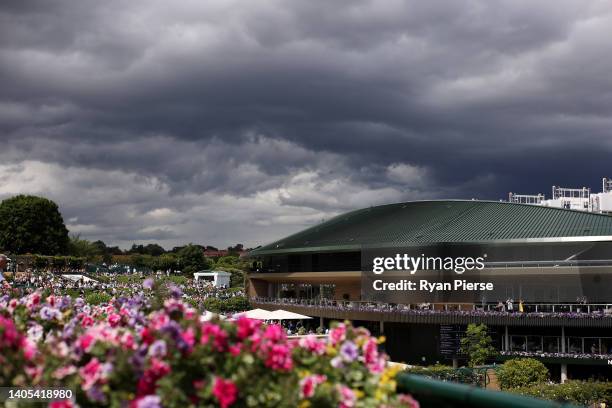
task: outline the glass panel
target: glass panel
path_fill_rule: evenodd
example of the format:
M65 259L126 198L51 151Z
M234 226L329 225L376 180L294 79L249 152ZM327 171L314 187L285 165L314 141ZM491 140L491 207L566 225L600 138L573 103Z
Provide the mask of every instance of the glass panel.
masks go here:
M511 351L525 351L526 345L526 337L524 336L511 336L510 335Z
M560 348L559 346L560 342L560 338L558 337L546 336L543 338L544 348L544 352L551 353L556 353L560 352Z
M582 338L576 337L571 337L567 339L568 343L568 347L567 349L568 353L583 353L582 348Z
M542 350L542 337L540 336L527 336L527 351L532 352L541 352Z
M585 338L584 341L585 353L594 354L600 354L599 345L599 338Z
M612 354L612 338L602 338L601 341L601 350L603 354Z

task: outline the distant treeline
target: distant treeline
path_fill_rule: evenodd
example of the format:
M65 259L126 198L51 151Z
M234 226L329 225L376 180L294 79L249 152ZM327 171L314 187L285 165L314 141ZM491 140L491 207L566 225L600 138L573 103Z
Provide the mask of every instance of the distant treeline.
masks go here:
M155 270L181 270L189 273L213 267L238 270L244 269L245 263L237 257L244 249L242 244L238 244L220 253L216 247L191 244L175 247L168 251L157 243L135 244L128 250L123 250L117 246L109 246L101 240L91 242L76 235L70 235L63 218L56 203L46 198L28 195L20 195L0 201L0 253L4 252L13 258L17 255L34 254L28 263L40 268L46 267L63 268L79 268L86 263L120 264ZM214 259L205 257L206 252L215 255Z

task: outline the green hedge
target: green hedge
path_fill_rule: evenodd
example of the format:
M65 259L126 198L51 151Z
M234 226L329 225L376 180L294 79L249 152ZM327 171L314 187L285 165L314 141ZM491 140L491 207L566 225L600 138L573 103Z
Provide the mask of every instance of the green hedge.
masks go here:
M117 282L123 284L140 283L144 281L144 280L141 276L136 274L136 275L131 274L129 275L125 275L117 274L113 279Z
M455 369L449 366L437 364L432 366L422 367L424 366L414 366L406 369L404 372L408 374L415 374L438 380L474 385L482 385L484 382L485 376L484 372L479 372L469 368L461 368Z
M187 277L183 276L172 275L170 276L166 276L162 277L162 280L165 281L173 283L177 285L185 285L187 284L192 280Z
M609 407L612 403L612 383L608 382L582 381L568 381L563 384L542 384L525 387L521 387L508 390L510 392L553 401L570 403L588 406L600 403L605 403Z
M519 387L525 387L543 383L549 380L550 375L549 371L543 363L533 358L515 358L507 361L500 366L497 372L497 376L501 389L507 389Z
M204 309L216 313L232 313L241 312L250 309L250 305L247 298L240 296L236 296L228 299L211 298L206 299L203 303Z
M112 296L108 294L103 292L94 292L96 293L91 293L87 295L85 299L87 303L95 305L98 305L110 301L111 297Z

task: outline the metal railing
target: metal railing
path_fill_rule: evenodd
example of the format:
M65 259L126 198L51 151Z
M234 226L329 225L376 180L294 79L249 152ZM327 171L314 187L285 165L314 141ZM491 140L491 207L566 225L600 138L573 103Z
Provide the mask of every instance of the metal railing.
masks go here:
M571 260L562 260L514 261L492 261L484 263L485 269L492 268L540 268L563 267L577 267L600 266L612 266L612 259L580 260L573 259ZM281 265L266 265L248 269L250 273L278 273L301 272L323 272L348 271L359 272L363 270L363 265L357 265L353 263L348 263L344 264L337 264L306 268L308 267L297 264Z
M505 314L511 315L518 314L536 314L540 315L569 313L574 314L586 314L600 316L612 317L612 303L590 303L586 304L572 303L522 303L523 312L519 312L519 304L513 303L514 311L500 310L496 303L479 304L461 303L425 303L407 304L349 300L319 299L287 298L255 297L251 301L258 303L280 304L324 308L337 308L345 310L390 312L421 311L458 312L469 312L490 313L494 315Z
M486 390L471 386L434 380L417 375L399 374L397 377L398 391L411 394L419 403L422 408L437 407L471 407L494 408L558 408L562 407L569 408L578 407L573 405L538 399L504 392Z

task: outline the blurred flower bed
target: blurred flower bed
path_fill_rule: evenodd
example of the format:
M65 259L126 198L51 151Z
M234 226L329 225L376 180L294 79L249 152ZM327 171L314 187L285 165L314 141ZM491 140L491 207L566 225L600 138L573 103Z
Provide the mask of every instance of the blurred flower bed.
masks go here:
M143 288L143 293L127 298L117 298L100 305L89 305L82 299L50 295L44 299L38 291L17 299L10 288L4 288L0 304L0 382L5 386L28 387L68 387L75 391L75 401L54 402L49 405L56 408L73 406L160 407L211 406L230 407L419 407L410 396L396 393L395 377L399 369L387 366L387 357L378 351L380 339L373 338L367 330L344 324L337 324L324 339L309 336L290 341L281 327L245 318L229 321L214 319L205 322L202 315L181 300L181 292L175 288L160 292L159 296L147 296L146 292L156 288Z

